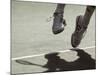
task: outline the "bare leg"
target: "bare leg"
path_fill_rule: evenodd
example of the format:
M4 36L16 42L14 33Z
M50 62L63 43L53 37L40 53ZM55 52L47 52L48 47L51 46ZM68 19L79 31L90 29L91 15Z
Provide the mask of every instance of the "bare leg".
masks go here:
M83 25L86 25L86 28L89 23L92 15L95 9L95 6L87 6L84 16L84 18L85 24Z
M65 4L58 4L56 9L55 12L56 14L56 12L59 13L64 13Z

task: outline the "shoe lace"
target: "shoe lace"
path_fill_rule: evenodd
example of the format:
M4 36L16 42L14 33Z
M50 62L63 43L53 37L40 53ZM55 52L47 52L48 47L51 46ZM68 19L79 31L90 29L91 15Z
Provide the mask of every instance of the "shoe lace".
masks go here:
M51 15L50 17L45 20L48 22L50 22L53 18L54 17L60 14L63 18L63 15L60 13L55 12L52 17ZM61 18L61 20L60 20L64 25L65 27L67 24L65 20L66 19Z
M46 21L46 22L50 22L53 18L53 16L51 16L47 18Z
M77 25L77 29L76 32L78 32L78 33L82 31L83 31L82 39L83 38L84 38L86 34L87 30L86 29L88 28L84 27L83 27L79 25Z
M53 14L54 15L49 17L45 20L48 22L50 22L53 18L59 14L61 14L56 12ZM62 19L61 18L61 20L62 20Z
M83 28L79 25L77 25L76 32L81 32L79 31Z

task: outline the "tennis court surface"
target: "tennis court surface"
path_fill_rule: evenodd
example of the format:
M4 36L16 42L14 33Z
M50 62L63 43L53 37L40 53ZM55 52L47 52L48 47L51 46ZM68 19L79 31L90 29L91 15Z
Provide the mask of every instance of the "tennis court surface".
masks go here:
M84 14L86 6L80 5L69 5L71 4L66 5L64 15L65 20L66 18L67 25L62 33L55 35L52 32L52 26L53 18L49 18L52 17L55 10L57 4L49 3L40 3L24 1L12 1L12 19L11 32L12 36L11 47L11 55L12 55L11 59L12 63L11 66L12 70L12 74L20 75L20 74L24 75L22 74L45 72L64 71L78 70L87 69L95 69L95 55L96 51L95 42L95 11L93 14L87 30L83 39L82 40L82 41L77 49L72 48L71 43L71 36L75 28L75 26L76 16ZM83 62L86 62L84 65Z

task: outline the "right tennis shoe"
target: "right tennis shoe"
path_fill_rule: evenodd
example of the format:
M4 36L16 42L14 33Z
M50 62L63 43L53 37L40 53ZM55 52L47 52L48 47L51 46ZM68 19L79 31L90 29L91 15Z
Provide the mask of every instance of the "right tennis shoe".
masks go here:
M76 21L76 26L75 30L72 35L71 37L71 41L72 47L77 47L80 43L83 37L85 32L86 32L87 28L87 25L84 24L86 24L84 20L84 16L80 15L81 16L77 16Z

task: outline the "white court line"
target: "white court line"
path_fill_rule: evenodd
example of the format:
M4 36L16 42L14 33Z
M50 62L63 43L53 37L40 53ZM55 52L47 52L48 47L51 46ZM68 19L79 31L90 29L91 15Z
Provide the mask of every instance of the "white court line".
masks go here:
M43 53L43 54L31 55L19 57L13 58L12 57L12 61L22 59L35 57L39 56L43 56L48 53ZM88 49L95 48L95 46L91 46L89 47L79 48L82 49ZM56 51L60 53L72 51L68 49L69 50L58 51Z

